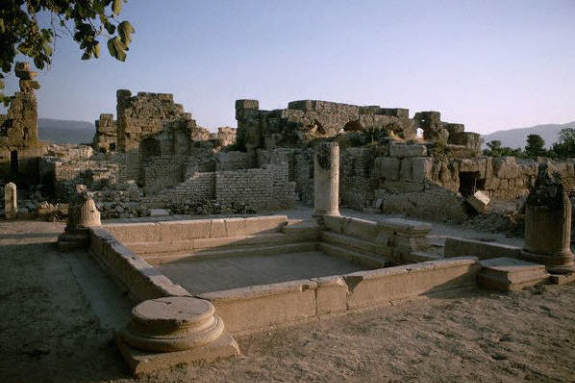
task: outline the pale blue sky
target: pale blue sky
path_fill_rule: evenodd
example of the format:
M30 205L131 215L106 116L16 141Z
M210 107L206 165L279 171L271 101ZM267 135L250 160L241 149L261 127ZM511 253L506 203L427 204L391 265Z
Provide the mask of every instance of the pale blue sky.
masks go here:
M486 133L496 130L553 122L562 123L575 120L575 0L408 1L360 0L228 0L172 0L168 1L132 0L124 5L122 17L131 21L136 30L126 63L118 62L108 56L87 62L79 60L81 53L69 38L58 40L52 68L39 76L43 87L39 92L40 117L94 121L101 112L115 112L115 91L121 88L137 91L170 92L201 125L212 129L224 125L236 126L233 101L240 98L258 98L262 109L284 108L290 100L317 99L355 104L410 108L411 115L418 110L440 110L444 121L466 123L467 130Z

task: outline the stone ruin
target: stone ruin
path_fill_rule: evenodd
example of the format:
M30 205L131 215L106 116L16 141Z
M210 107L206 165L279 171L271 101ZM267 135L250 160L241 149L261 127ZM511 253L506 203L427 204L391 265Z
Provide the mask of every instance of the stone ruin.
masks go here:
M441 113L433 111L415 112L412 118L408 109L352 105L313 100L291 101L285 109L260 110L258 100L237 100L236 105L237 129L222 127L215 134L200 126L170 94L140 92L134 95L129 90L118 90L116 116L102 113L96 123L96 131L92 147L35 146L45 155L35 158L34 176L52 187L54 195L62 203L73 197L75 184L85 184L92 191L104 218L146 216L152 209L168 209L173 213L200 214L266 211L287 208L298 202L311 205L314 197L314 147L321 141L338 142L341 152L339 168L339 203L345 207L434 220L465 221L473 211L487 215L491 201L512 201L527 196L536 179L537 162L510 157L494 158L481 155L479 134L466 132L463 124L441 121ZM563 161L554 164L567 184L575 184L575 162ZM30 87L24 86L23 94L30 94ZM35 127L28 137L35 137Z
M28 63L18 62L14 71L19 80L19 91L15 93L9 106L7 114L0 114L0 177L16 181L18 175L25 175L28 181L38 181L39 170L38 166L39 158L46 153L46 144L38 140L38 119L37 102L35 91L41 87L35 79L37 73L31 70Z

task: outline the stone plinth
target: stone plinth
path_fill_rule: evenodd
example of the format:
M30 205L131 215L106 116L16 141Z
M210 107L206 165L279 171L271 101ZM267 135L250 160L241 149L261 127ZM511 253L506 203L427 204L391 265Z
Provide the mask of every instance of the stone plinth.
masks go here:
M117 342L122 354L135 374L168 368L181 363L195 364L206 362L218 358L239 355L239 349L234 339L225 333L223 321L215 313L215 308L209 301L190 297L167 297L143 301L132 310L131 320L127 327L117 337Z
M570 249L571 231L571 204L561 181L560 174L552 173L547 164L540 164L538 174L534 187L527 198L525 216L525 245L521 257L527 260L546 265L548 271L555 273L569 273L575 271L574 256Z
M66 228L64 233L58 237L58 248L63 251L87 247L89 244L89 227L101 226L100 214L93 199L88 194L84 185L77 185L77 193L74 199L70 204Z
M506 291L520 290L529 287L546 282L550 275L545 271L545 266L512 258L501 257L485 260L480 262L482 268L477 279L480 286L485 288Z
M5 209L5 219L13 219L17 217L18 210L17 203L17 186L13 183L9 183L5 185L4 191Z
M339 145L335 142L321 142L317 148L314 157L314 216L339 216L339 160L340 156Z

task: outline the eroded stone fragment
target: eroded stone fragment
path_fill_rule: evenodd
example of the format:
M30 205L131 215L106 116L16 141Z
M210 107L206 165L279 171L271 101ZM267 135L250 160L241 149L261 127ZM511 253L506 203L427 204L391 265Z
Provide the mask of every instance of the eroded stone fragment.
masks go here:
M575 271L574 256L570 249L571 227L571 204L559 174L551 170L547 164L539 164L538 173L535 184L526 201L525 222L525 244L522 256L531 261L545 264L548 271L558 273L567 273Z

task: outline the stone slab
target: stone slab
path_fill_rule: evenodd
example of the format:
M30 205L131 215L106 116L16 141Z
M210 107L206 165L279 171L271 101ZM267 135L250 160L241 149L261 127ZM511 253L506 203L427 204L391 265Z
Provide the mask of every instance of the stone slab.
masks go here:
M501 257L484 260L480 262L482 268L478 276L478 283L482 288L495 289L505 291L512 291L519 290L539 284L547 281L549 277L544 265L537 264L513 258Z
M131 347L124 342L118 334L116 336L116 343L125 361L134 375L141 375L164 369L167 369L181 364L194 365L202 365L221 358L227 358L240 355L240 350L238 344L231 335L224 333L219 338L212 342L202 346L184 351L157 353L137 350Z

